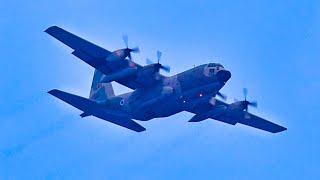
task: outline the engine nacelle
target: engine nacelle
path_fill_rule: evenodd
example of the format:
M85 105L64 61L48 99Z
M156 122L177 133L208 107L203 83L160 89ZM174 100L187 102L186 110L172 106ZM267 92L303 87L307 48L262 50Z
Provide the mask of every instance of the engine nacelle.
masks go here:
M119 71L111 74L110 75L106 75L101 81L101 83L108 83L114 81L121 80L119 79L127 78L133 76L137 72L137 68L126 68L124 69Z
M199 122L207 119L208 118L214 118L224 113L227 109L227 107L223 105L219 105L215 107L213 107L215 108L207 112L201 114L197 114L192 117L189 121L190 122Z
M114 51L109 55L106 57L107 62L108 61L112 61L123 60L127 57L129 56L130 51L126 49L119 49L115 51Z

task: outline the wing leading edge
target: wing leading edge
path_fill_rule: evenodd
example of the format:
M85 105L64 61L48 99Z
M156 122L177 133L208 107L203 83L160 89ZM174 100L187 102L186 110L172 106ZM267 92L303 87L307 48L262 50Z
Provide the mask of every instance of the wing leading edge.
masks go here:
M267 131L272 133L276 133L281 132L286 130L288 129L284 127L274 123L262 118L252 114L244 111L234 110L228 110L228 112L222 115L215 117L209 117L211 118L220 121L228 123L234 121L237 123L238 123L256 128L262 130Z
M52 26L45 30L45 32L54 37L61 42L65 44L77 52L80 51L89 55L96 58L100 58L107 57L111 52L94 44L75 35L59 27L55 26Z
M125 115L111 110L109 110L94 101L75 95L58 90L55 89L48 92L48 93L69 104L83 111L84 116L91 115L92 115L110 122L137 132L141 132L146 130L146 129Z

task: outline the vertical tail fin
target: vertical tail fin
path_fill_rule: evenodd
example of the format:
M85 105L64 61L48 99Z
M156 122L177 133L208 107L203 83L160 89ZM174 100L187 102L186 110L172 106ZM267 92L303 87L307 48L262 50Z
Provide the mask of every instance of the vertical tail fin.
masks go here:
M114 91L111 83L100 83L102 79L106 76L105 75L96 69L95 69L90 92L89 99L96 101L102 101L110 98L115 96L114 93Z

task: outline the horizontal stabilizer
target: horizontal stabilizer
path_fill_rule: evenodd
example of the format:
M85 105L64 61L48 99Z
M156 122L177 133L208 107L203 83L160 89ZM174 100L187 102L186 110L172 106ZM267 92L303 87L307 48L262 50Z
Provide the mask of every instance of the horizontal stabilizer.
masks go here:
M90 115L92 115L110 122L137 132L145 131L145 128L140 125L134 121L124 114L122 113L111 110L105 109L107 108L99 104L94 101L75 95L58 90L55 89L48 92L50 94L71 105L83 111L83 116Z

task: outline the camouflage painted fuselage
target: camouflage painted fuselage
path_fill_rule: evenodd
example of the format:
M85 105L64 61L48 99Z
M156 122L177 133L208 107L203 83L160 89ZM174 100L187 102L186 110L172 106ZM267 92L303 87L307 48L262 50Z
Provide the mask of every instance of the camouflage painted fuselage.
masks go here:
M172 115L191 108L200 101L209 101L224 85L226 81L228 81L231 76L230 72L225 70L220 64L209 63L211 64L201 65L191 69L170 77L161 77L154 85L149 88L137 89L132 92L120 95L112 98L105 102L104 103L107 108L123 112L130 115L134 119L146 121L154 118L171 116Z
M112 52L94 44L71 33L57 26L52 26L44 31L63 43L73 49L72 54L88 64L95 69L91 86L89 98L83 97L56 89L51 89L48 93L82 111L80 117L94 116L112 123L137 132L145 131L146 129L132 119L147 121L148 120L159 117L166 117L182 111L186 111L195 114L188 122L199 122L208 119L212 119L232 125L236 125L238 123L274 133L280 132L286 130L286 128L262 118L248 112L248 106L258 107L256 102L247 100L247 90L244 88L244 100L229 104L215 98L216 95L225 98L219 91L231 77L231 73L224 69L222 65L215 63L204 64L173 76L167 77L159 73L160 69L169 72L170 68L159 63L161 52L157 52L158 63L151 62L144 66L138 64L132 61L131 52L137 52L138 48L129 49L127 36L123 38L126 45L126 48L116 50ZM116 82L133 90L133 92L115 96L111 82Z

